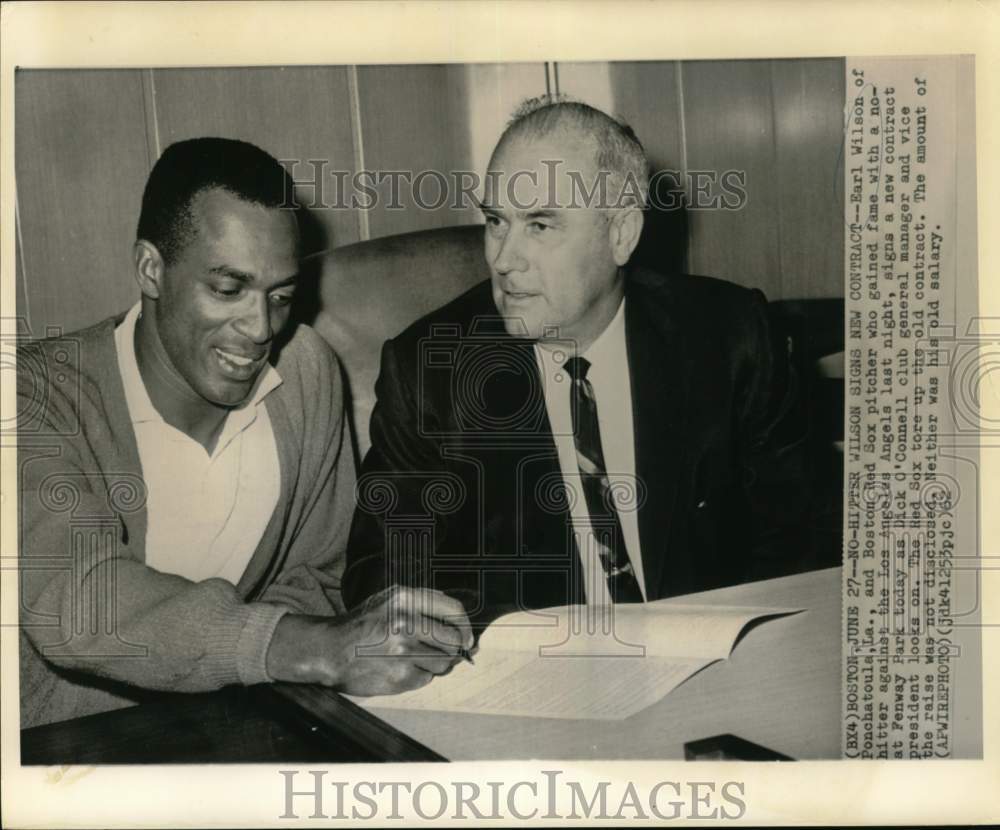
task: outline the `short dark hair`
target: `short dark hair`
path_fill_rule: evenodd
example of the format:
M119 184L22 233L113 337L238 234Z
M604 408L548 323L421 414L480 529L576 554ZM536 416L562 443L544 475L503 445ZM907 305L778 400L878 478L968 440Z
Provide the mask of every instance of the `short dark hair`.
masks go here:
M210 189L221 189L245 201L267 207L295 209L294 182L283 166L268 153L250 143L228 138L204 137L177 142L167 147L154 166L145 186L136 236L155 245L167 265L173 262L196 232L192 212L192 203L199 194Z

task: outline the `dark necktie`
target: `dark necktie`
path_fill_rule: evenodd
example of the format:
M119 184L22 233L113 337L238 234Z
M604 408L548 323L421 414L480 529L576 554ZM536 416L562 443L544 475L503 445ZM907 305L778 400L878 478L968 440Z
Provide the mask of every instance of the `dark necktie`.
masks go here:
M600 436L596 401L591 383L585 378L591 365L585 358L573 357L566 362L565 367L572 379L571 402L575 445L582 484L594 534L594 538L613 602L642 602L642 594L628 555L618 513L615 507L609 484Z

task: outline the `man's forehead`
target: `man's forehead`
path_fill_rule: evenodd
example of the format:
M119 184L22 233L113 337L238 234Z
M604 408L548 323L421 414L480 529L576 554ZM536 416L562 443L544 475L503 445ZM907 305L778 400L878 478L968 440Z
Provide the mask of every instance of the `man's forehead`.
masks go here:
M492 209L517 209L521 211L537 208L561 209L579 202L578 195L591 189L599 174L596 159L596 144L588 137L560 130L554 133L541 136L516 136L504 141L495 152L483 183L484 207Z
M283 208L263 206L243 199L224 188L211 188L199 192L191 201L191 234L183 246L184 257L193 257L199 266L219 275L236 277L252 283L283 284L294 278L298 271L301 241L297 220L292 211Z
M278 207L270 207L243 199L237 194L223 188L216 187L202 190L192 199L190 207L193 227L207 238L220 238L231 232L258 234L291 232L298 236L297 220L293 211Z
M505 137L495 149L490 161L489 170L511 172L510 167L542 169L565 169L571 165L590 168L596 166L597 142L593 136L578 129L557 128L540 135L522 133Z
M253 210L261 210L261 207L241 198L236 194L224 188L218 187L209 187L201 190L195 194L190 203L190 209L192 217L197 225L208 227L218 227L235 217L243 215L253 215Z

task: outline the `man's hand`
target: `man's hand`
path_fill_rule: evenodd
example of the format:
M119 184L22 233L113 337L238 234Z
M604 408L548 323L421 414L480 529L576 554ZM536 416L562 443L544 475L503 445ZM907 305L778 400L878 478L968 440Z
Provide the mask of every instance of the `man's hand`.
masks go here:
M396 693L425 686L434 676L446 673L461 657L462 650L471 648L474 642L470 624L461 603L436 590L393 586L371 597L359 608L342 617L324 617L288 614L281 619L273 635L266 658L267 672L273 680L322 684L353 695L376 695Z

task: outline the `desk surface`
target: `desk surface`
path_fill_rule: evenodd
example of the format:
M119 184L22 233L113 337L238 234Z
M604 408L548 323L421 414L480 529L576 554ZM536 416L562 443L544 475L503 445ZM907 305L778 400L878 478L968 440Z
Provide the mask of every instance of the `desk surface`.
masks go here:
M685 596L676 601L697 604L782 606L807 608L804 613L766 621L750 628L728 660L707 667L652 706L623 721L580 721L372 708L382 720L451 760L556 759L683 759L683 743L727 732L798 759L838 758L840 754L841 593L840 568L836 568Z
M840 715L840 569L832 569L677 598L678 602L805 607L805 613L767 621L749 629L729 659L708 667L653 706L623 721L578 721L379 709L366 711L325 688L282 684L248 689L228 689L205 695L174 695L157 702L22 731L22 764L303 762L538 759L683 759L683 743L727 732L798 759L839 757Z

